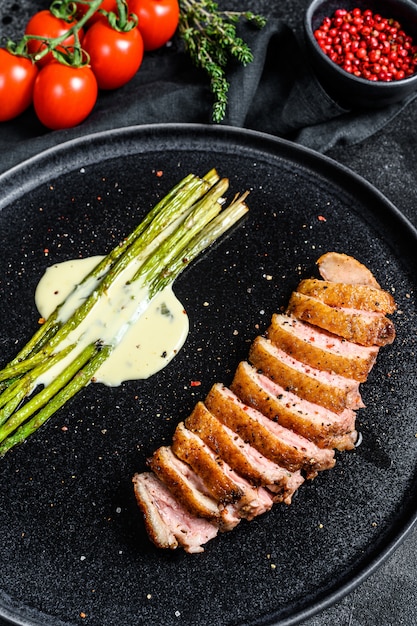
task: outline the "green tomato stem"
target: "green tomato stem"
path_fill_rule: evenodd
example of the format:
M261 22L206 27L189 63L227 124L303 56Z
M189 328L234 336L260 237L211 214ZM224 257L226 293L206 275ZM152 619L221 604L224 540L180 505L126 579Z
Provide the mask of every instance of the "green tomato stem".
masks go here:
M74 66L81 66L83 63L83 53L80 46L79 39L79 33L84 26L101 5L102 0L92 0L89 4L89 8L83 16L77 21L63 34L55 38L46 39L43 37L32 35L25 35L17 47L21 48L22 45L26 46L29 40L39 40L45 43L47 45L43 49L32 56L33 61L37 62L64 42L69 37L73 35L75 38L74 50L78 50L73 56Z

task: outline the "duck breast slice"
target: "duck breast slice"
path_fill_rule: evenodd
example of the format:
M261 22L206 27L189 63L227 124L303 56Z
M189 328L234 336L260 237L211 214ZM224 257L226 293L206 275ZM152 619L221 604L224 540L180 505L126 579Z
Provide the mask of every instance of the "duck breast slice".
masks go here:
M146 528L149 537L157 547L174 549L180 545L187 553L198 553L204 551L203 545L215 537L218 533L218 526L202 518L191 515L187 509L174 497L163 483L151 472L143 472L134 474L132 479L136 501L143 514Z
M386 317L380 314L355 310L331 307L317 299L295 291L291 295L287 310L288 314L340 336L350 341L367 346L384 346L393 342L395 337L395 329L393 323Z
M322 448L352 449L357 438L355 427L355 413L348 408L338 415L322 406L307 401L272 381L266 376L260 373L247 362L241 362L236 371L231 387L232 391L246 404L260 412L275 424L291 430Z
M150 468L167 487L174 497L194 515L205 518L218 523L222 530L230 530L238 524L240 519L233 515L225 508L219 508L219 504L210 494L203 480L194 472L190 466L176 457L170 446L160 446L148 461Z
M363 264L353 257L343 253L329 252L322 255L317 261L319 272L323 279L334 282L353 284L363 284L381 288L371 271Z
M249 353L249 361L259 370L277 384L301 398L324 407L336 413L341 413L346 409L358 409L364 407L359 390L359 382L330 372L312 367L297 360L264 337L258 336L252 343Z
M390 314L395 312L396 306L394 299L390 293L379 288L367 285L363 285L343 283L339 283L317 279L304 279L298 285L296 291L316 298L332 307L336 307L360 310L385 314Z
M271 318L271 322L266 334L271 341L295 359L313 367L363 382L365 382L376 360L379 350L377 346L361 346L307 323L288 315L275 313Z
M229 503L239 501L245 496L245 490L234 480L231 469L227 467L226 463L218 457L213 452L196 433L186 428L183 422L180 422L177 427L174 433L172 443L172 450L177 457L190 465L197 475L202 479L211 495L218 501L222 503Z

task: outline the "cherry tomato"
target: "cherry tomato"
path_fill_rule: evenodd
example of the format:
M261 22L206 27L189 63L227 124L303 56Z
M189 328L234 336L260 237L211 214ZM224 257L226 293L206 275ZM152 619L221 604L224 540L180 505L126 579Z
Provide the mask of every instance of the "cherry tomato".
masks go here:
M117 0L102 0L99 9L102 9L108 12L113 12L117 14ZM107 21L107 18L104 16L97 10L89 19L87 22L88 27L97 21ZM83 16L87 11L89 7L87 3L77 3L77 13L79 18Z
M13 119L19 115L30 106L32 99L34 83L38 72L38 68L30 59L20 56L15 55L2 48L0 51L0 120L1 122Z
M34 35L42 37L46 39L59 37L65 34L76 22L74 21L68 22L62 19L56 17L47 9L38 12L34 14L27 24L25 30L25 35ZM46 45L41 40L32 39L28 41L28 50L30 54L35 54L46 48ZM54 59L52 53L48 53L37 62L41 68ZM57 49L62 51L65 46L71 46L75 40L73 35L70 35ZM81 29L79 36L81 42L83 34Z
M178 0L128 0L129 11L137 15L139 21L138 27L142 35L145 50L150 51L161 47L171 39L177 29L179 18L179 7Z
M96 77L99 88L107 90L120 87L132 79L138 70L142 62L144 52L142 36L138 29L134 28L126 32L120 32L114 29L107 23L96 21L87 32L83 41L83 48L89 56L92 69Z
M68 128L78 125L90 114L97 100L98 90L96 78L89 66L75 67L68 66L54 61L42 68L39 72L35 81L33 99L35 111L40 121L47 127L54 130Z

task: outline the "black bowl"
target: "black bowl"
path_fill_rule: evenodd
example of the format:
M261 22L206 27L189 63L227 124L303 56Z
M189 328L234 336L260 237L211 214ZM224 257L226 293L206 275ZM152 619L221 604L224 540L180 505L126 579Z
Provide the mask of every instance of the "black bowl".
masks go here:
M417 90L417 73L405 79L388 82L380 81L376 82L355 76L345 71L329 58L321 49L314 36L314 32L321 24L325 17L331 17L337 9L343 8L349 11L357 7L363 10L368 9L387 18L394 18L399 22L407 34L417 43L417 4L412 0L313 0L306 12L304 26L307 47L312 65L318 78L325 89L339 104L347 108L381 108L403 100Z

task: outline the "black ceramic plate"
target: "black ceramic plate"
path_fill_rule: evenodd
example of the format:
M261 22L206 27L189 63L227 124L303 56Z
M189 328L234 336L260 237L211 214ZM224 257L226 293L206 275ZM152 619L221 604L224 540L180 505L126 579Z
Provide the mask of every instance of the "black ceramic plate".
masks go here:
M114 389L91 385L22 446L0 461L0 615L18 624L37 626L104 626L173 625L294 624L341 597L367 576L395 547L415 521L417 496L415 424L417 389L415 276L417 235L411 226L381 194L353 173L312 152L261 134L200 126L155 126L119 130L75 141L42 154L1 177L0 233L2 250L0 296L2 357L6 361L38 325L32 292L47 265L75 257L105 252L123 237L160 196L188 172L204 173L213 166L230 179L232 192L250 188L250 217L176 282L176 291L190 315L191 332L184 348L166 370L145 382L131 382ZM399 312L395 315L398 337L393 345L382 350L362 393L367 407L358 413L358 426L364 440L356 450L338 455L336 467L300 488L291 507L277 505L271 512L211 541L202 555L158 551L148 540L132 493L131 476L145 467L146 457L159 445L169 442L177 422L184 418L217 380L228 384L239 361L247 355L249 342L268 325L272 313L285 305L298 280L315 272L315 259L330 249L352 254L370 267L384 287L395 292Z

